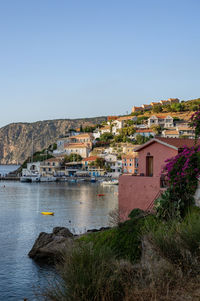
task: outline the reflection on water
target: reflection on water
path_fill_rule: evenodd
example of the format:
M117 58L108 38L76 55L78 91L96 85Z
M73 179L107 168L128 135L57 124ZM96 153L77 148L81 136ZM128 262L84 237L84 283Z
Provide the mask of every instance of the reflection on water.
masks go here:
M54 277L54 271L46 267L40 267L33 262L27 255L39 233L43 231L46 232L51 232L53 227L58 226L64 226L77 233L85 232L87 229L98 228L108 225L108 213L117 207L117 186L102 186L98 184L84 183L77 184L59 183L37 183L33 184L14 182L0 182L0 268L0 300L22 300L26 297L30 300L35 300L32 287L40 285L44 286L45 277ZM56 214L53 216L45 216L41 215L41 211L52 211ZM99 192L106 195L103 197L98 197Z

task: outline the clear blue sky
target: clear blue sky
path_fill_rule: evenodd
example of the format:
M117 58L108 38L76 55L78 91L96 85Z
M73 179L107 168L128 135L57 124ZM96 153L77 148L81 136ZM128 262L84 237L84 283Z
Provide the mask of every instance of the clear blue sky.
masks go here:
M137 105L171 97L178 97L182 100L200 97L200 20L199 16L200 8L200 0L103 0L0 0L0 101L1 105L0 116L0 127L12 122L23 121L29 122L48 119L86 117L113 114L123 114L131 110L132 105Z

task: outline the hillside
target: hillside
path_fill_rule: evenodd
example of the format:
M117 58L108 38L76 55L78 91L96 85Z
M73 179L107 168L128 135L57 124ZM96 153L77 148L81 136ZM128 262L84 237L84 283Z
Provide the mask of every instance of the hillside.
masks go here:
M65 131L71 128L76 128L81 126L91 126L102 122L106 120L106 117L94 117L96 118L76 119L68 119L54 120L40 121L33 123L13 123L1 128L0 129L0 164L14 164L18 163L20 164L31 154L32 150L32 136L33 138L34 151L39 151L53 143L61 136L64 135Z

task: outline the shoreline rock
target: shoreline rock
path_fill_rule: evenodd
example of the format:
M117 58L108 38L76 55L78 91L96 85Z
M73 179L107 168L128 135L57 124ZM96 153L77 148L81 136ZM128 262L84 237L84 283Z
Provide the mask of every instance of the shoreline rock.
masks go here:
M62 254L62 253L67 246L67 244L71 243L74 237L74 236L70 231L68 228L62 227L54 227L52 233L41 232L35 242L32 248L28 254L28 256L36 261L41 261L49 263L52 263L59 260L61 258Z
M93 229L89 230L85 233L80 235L73 235L69 229L64 227L54 227L52 233L41 232L35 242L32 248L28 254L28 256L34 260L34 261L42 263L53 264L61 260L62 259L62 255L65 250L69 244L71 245L74 241L74 239L76 239L84 235L87 235L93 232L97 232L104 231L110 229L110 227L102 227L99 229Z

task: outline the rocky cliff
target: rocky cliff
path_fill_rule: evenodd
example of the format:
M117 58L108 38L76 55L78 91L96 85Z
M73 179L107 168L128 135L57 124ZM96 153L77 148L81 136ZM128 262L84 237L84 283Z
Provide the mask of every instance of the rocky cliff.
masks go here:
M33 141L34 151L39 151L53 143L68 130L72 128L79 128L81 124L83 127L87 126L91 126L102 122L106 120L106 117L95 117L97 118L77 119L51 120L45 121L40 121L32 123L16 123L10 124L4 127L0 128L0 164L14 164L18 163L21 164L27 157L31 155L32 149L32 137Z

